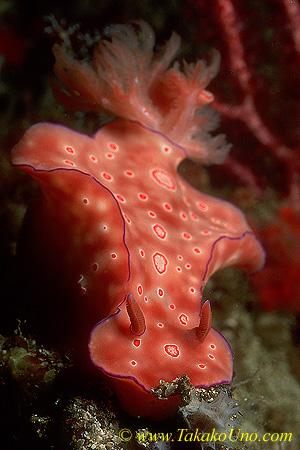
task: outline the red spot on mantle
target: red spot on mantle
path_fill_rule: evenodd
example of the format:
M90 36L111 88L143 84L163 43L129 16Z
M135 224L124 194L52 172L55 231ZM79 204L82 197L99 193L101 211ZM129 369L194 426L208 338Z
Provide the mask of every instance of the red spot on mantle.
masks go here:
M101 175L104 179L108 181L112 181L113 178L112 175L106 172L102 172Z
M63 161L66 163L64 164L67 164L71 166L75 166L75 164L71 161L67 160Z
M180 354L180 352L178 346L175 344L168 344L164 346L164 350L166 354L174 358L179 356Z
M169 174L165 171L161 169L153 169L151 172L151 174L155 181L161 186L167 189L172 190L176 190L176 186L173 180Z
M197 206L199 210L204 211L206 211L208 208L206 204L202 202L197 202L196 205Z
M115 143L112 142L108 143L108 148L113 151L118 151L119 149L118 145Z
M143 193L139 193L138 196L140 200L147 200L148 198L148 196L147 195Z
M163 289L159 288L158 287L157 293L159 297L163 297L164 296L164 292Z
M141 285L138 285L137 289L138 295L142 295L143 293L143 289Z
M153 260L154 266L156 270L159 274L162 274L166 272L167 268L168 261L165 255L161 254L163 253L156 252L153 256Z
M188 321L188 316L186 314L182 313L178 318L180 322L182 325L186 325Z
M159 224L154 224L152 228L157 237L161 239L165 239L167 235L167 233L163 226L162 226Z
M168 203L163 203L163 206L166 211L172 211L172 206Z

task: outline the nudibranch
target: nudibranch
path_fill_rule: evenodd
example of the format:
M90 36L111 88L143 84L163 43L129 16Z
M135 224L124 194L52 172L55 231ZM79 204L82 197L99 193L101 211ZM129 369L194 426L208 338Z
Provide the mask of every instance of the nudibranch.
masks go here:
M88 316L93 318L88 346L91 360L108 378L124 409L134 416L146 416L159 419L172 415L179 403L178 395L164 400L155 397L149 392L162 380L171 381L185 372L195 386L208 386L230 382L232 378L232 354L226 339L211 327L211 308L208 300L202 305L202 292L207 279L218 269L230 266L240 266L250 273L258 270L264 262L264 252L249 227L241 211L231 204L195 190L177 172L178 165L186 157L205 163L222 163L229 149L223 135L209 135L219 125L215 112L208 107L214 96L205 89L218 70L220 56L215 52L209 65L202 60L194 64L183 63L181 72L178 62L170 66L180 46L180 39L175 32L160 51L154 52L153 30L143 21L130 26L111 26L95 47L91 61L77 60L68 43L56 44L53 49L56 60L54 70L62 86L55 88L57 97L65 106L84 111L91 110L117 116L91 137L56 124L42 123L31 127L12 151L12 164L27 173L39 183L42 192L31 208L27 225L31 233L36 257L35 268L43 268L44 276L50 275L52 285L59 281L70 297L79 291L76 306L81 302L80 319L84 324Z

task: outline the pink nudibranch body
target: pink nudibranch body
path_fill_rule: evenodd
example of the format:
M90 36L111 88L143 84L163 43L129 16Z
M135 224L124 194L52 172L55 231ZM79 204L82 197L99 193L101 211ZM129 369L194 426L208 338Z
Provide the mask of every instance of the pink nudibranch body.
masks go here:
M228 149L221 138L210 138L208 133L195 132L195 123L207 129L211 128L211 113L200 113L204 104L212 101L212 95L203 89L211 78L210 69L201 64L185 67L185 76L176 67L166 70L179 44L178 38L175 34L166 45L170 57L164 53L153 59L153 42L141 48L131 27L113 28L110 41L101 41L96 48L92 67L69 56L63 46L55 46L56 72L66 88L61 97L68 105L113 112L121 117L103 126L92 138L62 126L46 123L31 127L12 152L12 163L30 175L41 185L42 193L37 207L32 213L37 246L43 254L41 258L44 264L57 258L67 287L76 284L95 320L89 342L90 359L99 369L109 376L125 410L134 415L159 419L171 415L178 404L178 396L161 401L148 392L162 380L171 381L186 372L195 386L206 386L230 382L232 377L232 357L230 348L224 337L211 327L210 307L208 303L201 309L202 290L209 276L217 270L229 266L239 266L250 272L258 270L264 262L264 253L240 211L229 203L196 191L177 172L178 163L188 155L204 161L215 160ZM107 48L120 57L120 45L127 49L130 62L139 73L132 75L134 89L122 85L120 69L105 74L104 64L117 64L114 58L104 58ZM104 103L103 88L98 79L107 80L109 75L115 83L111 91L107 90ZM154 39L148 26L141 22L144 39ZM94 91L98 91L99 104L92 89L84 85L84 76L94 83ZM118 104L121 95L125 99L131 99L131 104ZM181 93L186 111L176 102ZM136 97L136 117L131 96ZM144 83L144 92L138 83Z

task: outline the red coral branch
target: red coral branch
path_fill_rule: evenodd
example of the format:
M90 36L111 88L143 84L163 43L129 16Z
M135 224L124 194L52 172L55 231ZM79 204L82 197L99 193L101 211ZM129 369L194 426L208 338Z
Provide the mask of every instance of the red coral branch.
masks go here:
M262 303L267 308L285 308L293 312L300 312L300 294L295 295L294 289L287 289L295 280L289 277L288 273L295 274L300 267L290 242L298 243L300 239L299 223L300 219L300 147L299 143L300 129L300 8L298 0L279 0L259 2L239 2L235 0L213 0L209 3L199 0L195 3L187 0L189 14L192 9L196 10L201 35L197 35L198 43L208 41L221 52L222 60L221 70L213 89L216 99L212 105L223 115L228 140L233 143L233 149L225 164L227 172L235 177L261 202L261 207L267 208L268 192L272 191L278 200L277 211L270 216L270 211L264 215L270 220L264 223L261 237L268 253L266 269L257 279L256 285L259 290ZM283 264L289 270L283 276L278 278L278 273L282 273ZM273 288L274 276L280 286ZM289 214L284 214L288 208Z
M295 47L295 49L298 54L298 58L300 59L300 9L299 5L298 0L282 0L282 4L285 9L288 18L290 31L291 31L291 35L294 41Z
M238 105L232 105L216 101L214 106L225 116L232 119L237 118L244 122L260 143L268 147L275 157L285 162L290 172L290 177L293 182L290 188L290 193L294 198L294 193L296 188L294 175L295 165L295 153L280 141L265 124L255 105L255 94L253 90L252 75L250 67L246 64L245 51L241 38L237 16L233 4L232 0L216 0L220 10L219 19L225 36L228 49L231 68L240 87L244 93L244 98L242 103ZM295 51L300 45L300 24L299 17L294 17L292 9L299 9L299 4L295 1L293 5L287 0L283 0L283 6L285 7L295 45ZM253 178L248 172L247 175L247 181ZM300 155L296 155L298 160ZM243 175L246 173L244 168ZM233 166L233 162L231 162L231 167Z

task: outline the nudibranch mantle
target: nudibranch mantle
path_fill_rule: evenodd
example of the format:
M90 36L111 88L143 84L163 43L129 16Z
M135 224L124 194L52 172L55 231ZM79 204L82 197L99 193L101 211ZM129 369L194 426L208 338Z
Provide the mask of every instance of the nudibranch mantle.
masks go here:
M12 163L32 176L40 185L42 193L35 211L35 239L42 255L42 264L57 264L67 287L76 284L96 324L90 333L89 348L91 361L109 377L125 409L133 415L161 418L171 415L178 404L178 398L160 400L150 395L151 388L156 387L161 379L171 381L186 372L196 387L230 382L232 377L232 355L229 345L222 335L212 328L209 302L204 303L201 310L202 291L207 279L218 269L230 266L239 266L252 273L263 265L264 253L241 212L231 204L195 190L177 172L178 165L188 155L195 156L195 147L199 146L199 160L209 161L209 138L197 141L183 133L161 125L157 118L167 114L175 116L175 107L167 111L157 93L164 83L171 82L176 78L175 68L164 71L165 81L148 81L147 90L151 93L152 103L147 105L147 112L156 109L145 122L122 112L125 105L117 118L106 124L92 138L64 127L48 123L37 124L28 130L12 151ZM79 90L85 110L87 104L96 105L84 85L80 93L78 81L83 72L94 78L89 65L65 58L62 63L63 46L54 50L57 59L56 72L68 89L68 102L72 101L72 91ZM199 99L212 101L211 97L200 82L194 106L200 108ZM107 92L106 110L116 94ZM130 34L132 39L132 30L121 27L123 39ZM174 85L174 89L183 78L181 73ZM188 80L192 68L186 70ZM150 30L142 24L145 34ZM167 96L171 102L172 88ZM147 103L146 95L139 96ZM186 124L187 118L178 118ZM160 62L155 59L156 69ZM196 88L192 86L192 97ZM177 45L177 37L172 40Z

